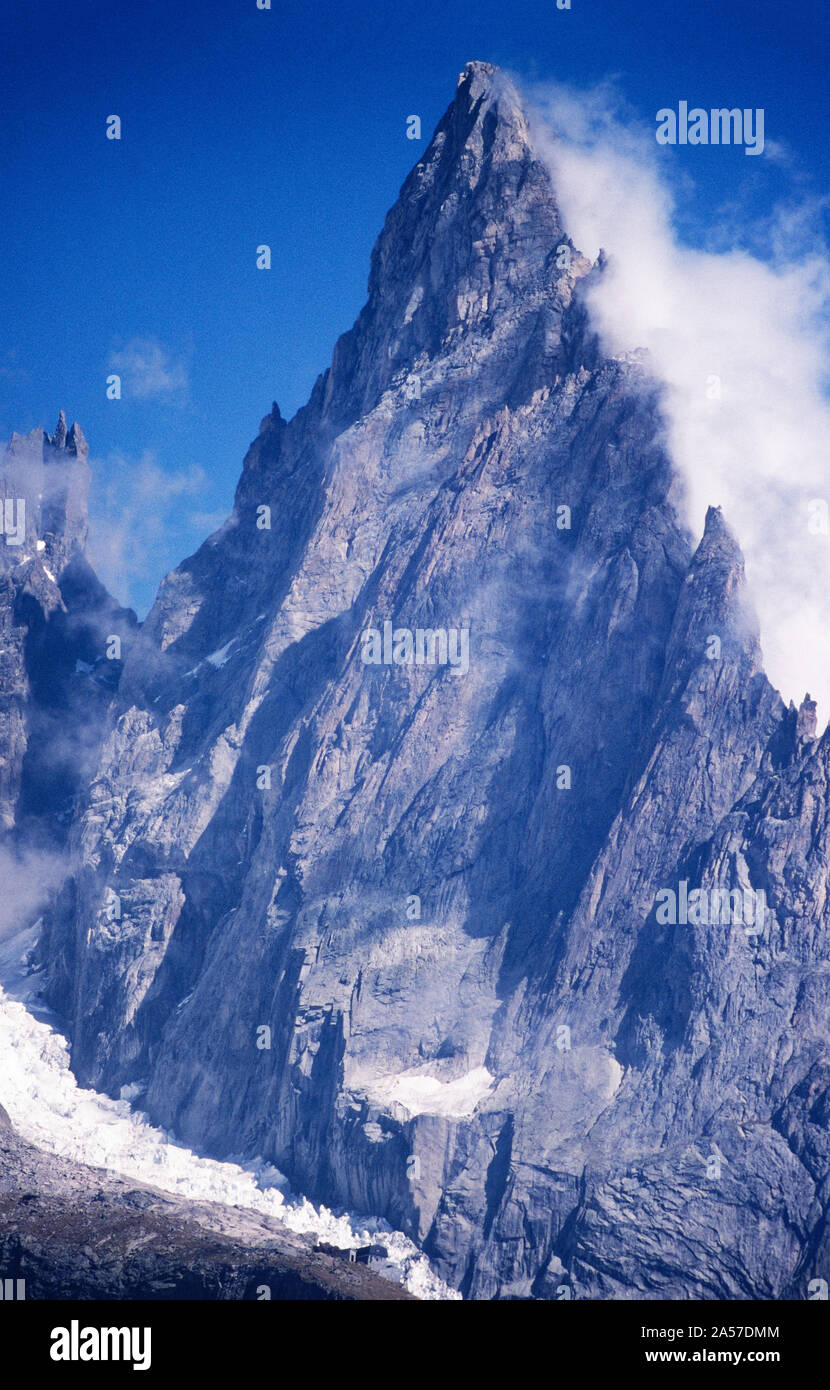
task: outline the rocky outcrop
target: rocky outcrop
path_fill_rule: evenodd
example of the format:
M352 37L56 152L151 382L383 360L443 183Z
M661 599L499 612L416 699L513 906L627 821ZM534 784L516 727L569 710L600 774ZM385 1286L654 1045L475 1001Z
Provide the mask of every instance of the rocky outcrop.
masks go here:
M275 405L247 455L229 522L165 581L146 623L129 646L96 773L69 835L74 865L41 939L50 1002L67 1017L78 1078L110 1092L140 1080L153 1118L215 1154L264 1153L310 1196L383 1216L418 1239L442 1273L469 1297L805 1297L810 1278L827 1276L826 1106L827 920L823 883L825 780L809 704L788 712L767 680L729 519L712 510L697 549L678 517L678 484L664 449L659 394L640 358L604 356L588 324L583 290L597 274L571 244L515 89L489 65L470 63L426 153L405 183L373 253L368 303L298 416L286 423ZM762 931L732 908L763 892Z

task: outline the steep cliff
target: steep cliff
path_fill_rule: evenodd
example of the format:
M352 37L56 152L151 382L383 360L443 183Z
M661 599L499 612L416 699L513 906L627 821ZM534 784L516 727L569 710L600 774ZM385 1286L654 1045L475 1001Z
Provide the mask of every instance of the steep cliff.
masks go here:
M145 625L128 644L100 760L69 837L75 863L41 939L50 1002L68 1018L78 1078L107 1091L140 1081L151 1116L217 1155L263 1152L311 1196L382 1215L420 1240L442 1274L470 1297L804 1297L810 1278L827 1273L827 922L823 885L826 746L768 685L729 522L713 509L697 549L678 516L679 488L664 447L658 392L639 356L604 356L589 326L582 289L597 274L570 242L516 91L498 70L476 62L461 75L456 97L390 213L373 254L367 304L301 411L286 423L275 405L246 456L231 519L165 581ZM687 905L689 892L765 893L762 930ZM669 893L685 906L673 922L657 906Z

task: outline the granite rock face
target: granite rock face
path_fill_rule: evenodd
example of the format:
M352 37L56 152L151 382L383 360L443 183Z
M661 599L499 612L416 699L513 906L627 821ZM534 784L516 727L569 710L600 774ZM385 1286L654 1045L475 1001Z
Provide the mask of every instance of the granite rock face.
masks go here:
M287 423L275 405L246 456L231 519L165 581L143 627L129 638L95 773L69 833L74 866L50 914L40 947L50 1003L67 1018L78 1079L108 1092L142 1081L151 1117L217 1156L261 1153L311 1197L383 1216L419 1241L442 1275L471 1298L808 1298L811 1280L827 1278L830 939L826 901L828 736L816 740L810 704L788 711L765 677L739 551L716 509L697 548L679 518L679 485L665 451L659 393L639 355L603 356L585 312L584 287L599 274L571 244L517 93L499 71L477 62L463 72L455 99L389 215L372 258L368 302L303 409ZM447 632L446 660L416 662L418 632ZM740 908L762 894L759 926Z

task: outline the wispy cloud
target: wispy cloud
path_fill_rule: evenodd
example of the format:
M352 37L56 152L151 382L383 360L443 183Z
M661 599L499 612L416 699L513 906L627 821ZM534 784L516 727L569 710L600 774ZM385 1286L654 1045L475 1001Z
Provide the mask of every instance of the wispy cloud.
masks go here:
M176 359L164 344L152 337L134 337L121 348L110 353L109 366L111 370L121 376L124 395L140 399L169 396L186 391L188 384L188 374L186 366L180 359Z
M51 892L61 881L66 871L66 863L62 855L54 851L29 849L15 852L6 847L0 847L0 874L3 884L3 892L0 896L0 945L9 936L15 935L29 925L48 899Z
M226 514L204 512L202 505L211 489L204 470L196 465L175 472L162 467L153 451L146 451L137 459L115 452L102 461L92 461L96 480L92 492L90 555L100 579L121 602L144 611L157 586L158 579L193 551Z
M195 510L189 514L189 524L202 535L207 536L216 531L228 521L229 515L228 508L207 511L201 510Z
M602 246L611 259L589 302L606 348L615 353L646 347L656 374L664 383L670 450L686 484L687 520L699 535L708 504L720 504L746 555L748 584L759 618L767 673L785 697L800 700L807 689L818 699L824 719L830 712L830 645L826 612L830 581L830 537L821 528L821 503L830 504L830 404L825 393L829 354L830 257L820 234L821 202L801 195L776 209L764 229L765 251L759 252L758 229L738 226L739 199L730 206L731 248L720 227L716 250L689 249L677 235L674 202L653 131L629 117L612 86L586 92L551 87L533 93L540 112L537 139L555 180L567 230L579 249L594 259Z

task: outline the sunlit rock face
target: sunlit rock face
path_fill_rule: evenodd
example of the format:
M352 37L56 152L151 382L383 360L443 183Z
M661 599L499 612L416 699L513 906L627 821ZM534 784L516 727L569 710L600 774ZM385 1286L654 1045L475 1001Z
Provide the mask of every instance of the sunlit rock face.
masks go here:
M742 558L716 509L696 550L682 524L656 388L639 356L607 358L591 331L581 293L593 269L570 242L516 91L501 72L475 62L388 217L372 257L368 302L303 409L287 423L275 405L247 454L230 521L165 580L144 627L129 640L97 770L70 832L75 865L50 916L41 949L52 1004L68 1018L78 1078L103 1090L143 1082L152 1118L215 1155L263 1154L312 1197L384 1216L420 1241L442 1275L471 1298L805 1298L810 1280L829 1274L825 1221L828 1124L827 738L816 741L808 709L787 711L764 675L755 622L744 600ZM760 931L736 906L762 892Z

